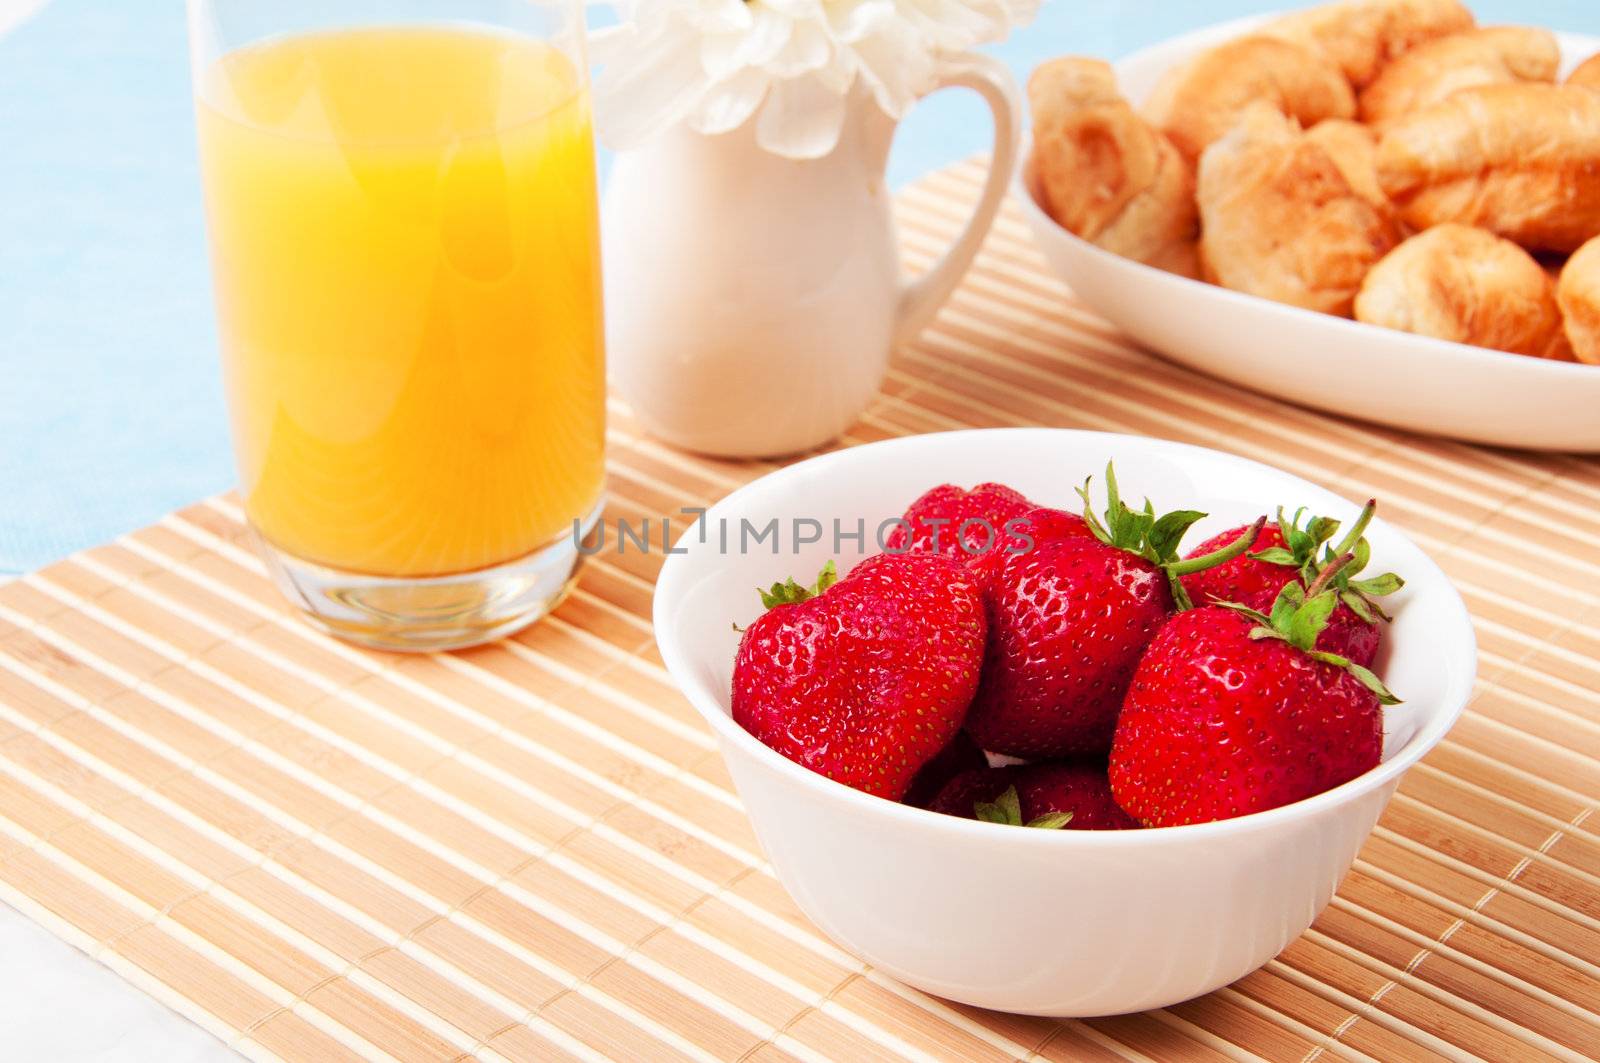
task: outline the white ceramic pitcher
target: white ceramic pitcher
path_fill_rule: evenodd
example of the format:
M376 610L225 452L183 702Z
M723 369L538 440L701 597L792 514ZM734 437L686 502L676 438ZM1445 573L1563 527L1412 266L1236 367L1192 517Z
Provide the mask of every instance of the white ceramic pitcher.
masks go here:
M1002 202L1016 158L1021 112L1014 82L1003 65L982 55L968 54L945 60L936 88L960 86L978 91L994 113L994 148L983 193L959 238L929 272L908 284L902 280L885 170L895 123L858 84L838 146L818 160L787 160L757 146L753 121L727 134L707 136L679 127L616 159L603 206L608 352L612 383L651 433L675 445L702 453L742 457L783 455L817 446L838 436L863 412L882 382L891 350L924 326L969 267Z

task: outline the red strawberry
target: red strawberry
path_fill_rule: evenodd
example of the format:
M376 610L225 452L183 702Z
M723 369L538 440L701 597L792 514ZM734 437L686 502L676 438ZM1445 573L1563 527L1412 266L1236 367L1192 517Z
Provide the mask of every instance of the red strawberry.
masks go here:
M1257 537L1248 555L1183 578L1184 585L1194 603L1229 602L1245 605L1261 612L1269 611L1283 587L1298 578L1308 585L1331 559L1353 551L1356 559L1339 574L1334 585L1341 598L1317 646L1368 667L1376 657L1382 638L1381 622L1389 619L1374 599L1395 592L1404 582L1392 573L1361 580L1352 578L1365 566L1369 550L1362 535L1374 514L1376 502L1370 500L1342 541L1335 546L1324 546L1341 527L1338 521L1314 516L1302 527L1303 509L1290 521L1280 508L1276 525L1267 525ZM1239 528L1224 532L1201 544L1191 556L1206 554L1235 539L1245 529Z
M963 772L985 769L989 766L986 755L963 729L953 739L918 771L902 800L905 804L926 808L950 780Z
M1116 730L1108 772L1116 802L1146 826L1168 826L1230 818L1277 807L1320 793L1366 772L1380 762L1383 734L1383 706L1396 700L1365 667L1314 647L1338 601L1327 570L1309 590L1291 581L1278 596L1270 618L1243 607L1207 606L1178 614L1160 631L1146 652L1131 683Z
M732 689L732 717L756 738L791 760L854 788L898 801L920 768L944 748L959 731L978 681L986 629L980 592L963 565L939 555L884 555L867 558L836 583L830 562L813 588L802 588L790 580L761 593L768 610L745 631L735 659Z
M1056 762L974 770L960 774L947 784L929 807L933 811L966 818L1030 826L1063 826L1080 830L1130 829L1139 825L1113 801L1104 765L1091 762ZM1070 818L1056 824L1047 817L1064 815Z
M912 503L883 546L887 552L937 553L965 562L980 574L980 581L985 583L1007 551L1016 552L1031 544L1015 535L1011 526L1037 507L1024 496L1008 486L996 483L981 483L968 491L949 483L933 487Z
M1184 531L1204 514L1184 510L1157 519L1148 501L1142 513L1131 510L1120 500L1113 470L1107 469L1108 508L1103 522L1086 509L1084 520L1056 511L1035 511L1027 520L1035 545L1030 552L1005 557L986 595L990 631L982 682L965 726L983 749L1027 759L1108 751L1124 691L1146 645L1183 597L1179 576L1243 553L1255 536L1249 528L1231 548L1211 557L1179 562L1175 552Z

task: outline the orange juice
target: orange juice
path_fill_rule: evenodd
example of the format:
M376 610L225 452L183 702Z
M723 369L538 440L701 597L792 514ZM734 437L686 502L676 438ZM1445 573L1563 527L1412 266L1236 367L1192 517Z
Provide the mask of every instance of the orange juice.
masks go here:
M529 38L469 29L420 27L349 30L272 39L229 53L202 75L198 120L225 375L246 509L265 539L292 556L355 573L405 578L469 572L522 557L556 540L598 504L603 474L604 381L595 179L588 97L581 73L556 49Z

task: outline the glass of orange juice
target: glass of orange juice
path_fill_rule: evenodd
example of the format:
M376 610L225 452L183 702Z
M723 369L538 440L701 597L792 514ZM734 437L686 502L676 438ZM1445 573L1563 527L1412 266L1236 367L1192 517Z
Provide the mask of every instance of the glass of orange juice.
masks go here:
M494 639L543 616L567 590L601 506L605 403L596 181L580 0L189 0L198 133L224 375L244 507L277 585L314 623L353 641L386 649L445 650Z

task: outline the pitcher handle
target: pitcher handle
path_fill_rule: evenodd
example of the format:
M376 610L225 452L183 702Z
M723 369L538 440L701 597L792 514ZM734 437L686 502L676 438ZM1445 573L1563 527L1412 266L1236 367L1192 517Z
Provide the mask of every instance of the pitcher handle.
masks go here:
M964 87L976 91L990 107L993 118L993 149L982 193L963 230L940 259L925 274L902 286L895 336L897 346L913 339L944 303L969 268L994 221L1008 189L1020 147L1022 108L1018 88L1007 66L980 53L966 53L944 60L932 91L949 87Z

